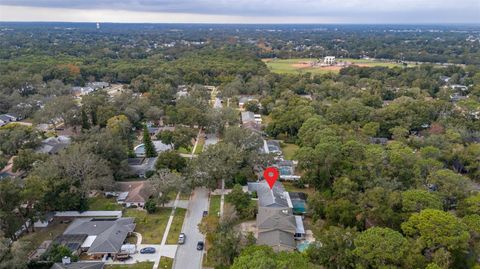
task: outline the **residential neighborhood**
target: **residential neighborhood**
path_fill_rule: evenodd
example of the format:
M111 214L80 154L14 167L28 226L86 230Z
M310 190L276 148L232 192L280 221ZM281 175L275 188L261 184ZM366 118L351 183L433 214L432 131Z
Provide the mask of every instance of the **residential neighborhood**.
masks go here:
M480 56L479 27L474 23L452 23L468 18L476 10L467 3L407 2L339 2L311 1L239 2L177 1L161 4L157 1L86 1L1 1L0 11L0 269L413 269L480 269ZM2 20L20 12L28 21ZM192 20L196 23L172 23L177 20ZM229 20L225 25L215 20ZM129 23L113 20L120 17Z

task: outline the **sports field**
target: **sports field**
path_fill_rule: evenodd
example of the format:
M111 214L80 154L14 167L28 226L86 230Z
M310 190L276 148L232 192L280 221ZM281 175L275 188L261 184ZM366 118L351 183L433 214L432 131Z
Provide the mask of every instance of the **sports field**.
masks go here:
M403 66L398 63L381 61L377 60L361 59L352 59L348 58L344 59L337 59L338 64L329 66L312 66L312 63L316 61L315 59L311 58L295 58L293 59L263 59L263 60L271 71L276 73L287 74L298 74L305 73L309 72L313 74L322 74L330 72L338 73L340 69L349 65L355 65L367 67L381 66L388 67Z

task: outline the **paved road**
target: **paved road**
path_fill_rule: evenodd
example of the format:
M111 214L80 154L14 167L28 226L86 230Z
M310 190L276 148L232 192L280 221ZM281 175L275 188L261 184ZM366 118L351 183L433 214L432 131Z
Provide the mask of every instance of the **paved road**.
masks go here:
M193 193L188 207L186 216L182 228L182 232L186 234L186 243L183 245L179 245L176 254L173 269L189 269L202 268L203 251L197 251L196 246L198 241L204 241L204 235L201 234L198 229L198 224L201 222L204 210L208 210L208 190L205 188L196 188Z

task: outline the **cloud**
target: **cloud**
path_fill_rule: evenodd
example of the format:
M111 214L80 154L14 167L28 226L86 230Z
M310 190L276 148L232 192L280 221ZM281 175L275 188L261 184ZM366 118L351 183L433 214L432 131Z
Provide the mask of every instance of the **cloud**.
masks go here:
M85 10L98 10L131 12L195 14L211 16L234 16L264 18L277 17L281 20L281 16L292 17L305 17L314 22L318 17L331 18L340 18L348 20L347 22L400 22L404 23L415 22L469 22L473 23L480 22L480 1L476 0L345 0L204 0L0 0L0 5L13 7L54 8ZM0 19L4 16L1 12Z

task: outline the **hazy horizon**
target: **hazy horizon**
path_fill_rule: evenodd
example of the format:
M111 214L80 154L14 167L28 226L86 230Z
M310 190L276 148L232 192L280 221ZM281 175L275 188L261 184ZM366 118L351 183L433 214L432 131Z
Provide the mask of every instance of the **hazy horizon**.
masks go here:
M49 22L100 22L123 23L202 23L225 24L476 24L480 23L480 1L474 0L465 0L461 1L449 0L440 2L432 0L406 0L402 1L394 0L372 0L368 1L348 0L340 2L332 0L275 0L240 0L236 1L226 0L217 1L211 0L96 0L72 1L50 0L0 0L0 21Z

